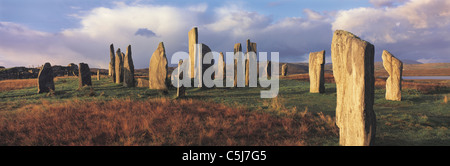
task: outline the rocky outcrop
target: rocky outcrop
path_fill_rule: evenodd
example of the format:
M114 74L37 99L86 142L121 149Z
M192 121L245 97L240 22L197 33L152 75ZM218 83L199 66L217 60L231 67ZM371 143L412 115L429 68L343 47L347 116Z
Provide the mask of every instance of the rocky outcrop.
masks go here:
M402 89L401 83L402 75L403 65L402 61L401 61L395 57L389 52L385 50L383 50L382 57L384 69L388 72L389 76L386 81L386 94L385 98L388 100L399 101L401 101L401 87Z
M149 69L149 88L152 89L162 90L167 91L168 87L168 63L163 42L160 42L157 49L155 51L152 56L150 60Z
M149 80L141 78L136 78L135 81L136 87L144 87L148 88L149 86Z
M76 64L72 63L71 63L67 66L68 68L67 75L70 76L78 76L78 66Z
M325 85L324 87L325 80L324 75L325 55L325 50L317 52L311 52L309 55L309 68L310 88L310 93L324 93L325 91Z
M333 74L336 82L337 94L336 117L336 123L339 128L340 141L340 145L345 146L365 146L372 145L374 141L376 129L376 118L373 110L374 96L374 46L368 42L362 40L349 32L338 30L334 32L331 48L331 52L333 67Z
M50 90L54 91L55 89L55 85L53 80L54 78L53 71L50 63L46 62L45 65L43 65L39 72L38 77L38 93L44 93L52 91Z
M6 68L0 69L0 80L9 79L21 79L38 78L39 70L40 72L40 67L36 68L18 67L14 67L10 68ZM54 77L59 76L78 76L78 66L72 63L67 66L58 66L60 65L51 66L53 71L53 75Z

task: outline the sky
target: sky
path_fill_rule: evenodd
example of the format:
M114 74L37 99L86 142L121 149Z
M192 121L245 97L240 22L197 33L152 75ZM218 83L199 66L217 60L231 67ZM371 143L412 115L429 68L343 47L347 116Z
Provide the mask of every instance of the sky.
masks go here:
M381 61L382 50L387 50L401 60L412 60L424 63L450 62L450 1L446 0L302 0L253 0L249 1L223 0L99 0L0 0L0 66L9 67L19 66L34 67L49 62L53 65L64 65L84 62L89 64L91 68L108 68L109 60L109 45L113 43L115 49L121 48L123 52L128 45L132 46L132 55L136 68L147 68L151 56L160 42L164 42L168 60L175 53L181 51L188 52L188 30L198 26L199 42L207 45L215 52L232 52L235 43L242 43L244 48L247 39L257 43L257 52L279 52L280 62L308 62L308 53L325 50L327 63L331 63L331 40L334 31L340 29L348 31L375 45L375 61Z

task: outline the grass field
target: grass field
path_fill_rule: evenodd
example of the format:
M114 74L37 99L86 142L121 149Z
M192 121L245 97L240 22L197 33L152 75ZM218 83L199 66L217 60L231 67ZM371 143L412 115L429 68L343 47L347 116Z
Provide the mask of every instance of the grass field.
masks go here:
M20 89L0 91L0 145L7 145L321 145L338 145L338 130L334 124L336 101L335 83L325 83L326 94L309 94L309 82L298 80L280 80L280 91L278 97L273 99L260 99L261 88L219 88L202 90L193 87L187 90L187 99L175 99L176 89L170 89L168 94L145 88L125 88L112 82L104 76L100 81L93 79L93 86L77 90L78 82L76 78L55 78L56 88L55 93L37 94L37 87L24 87ZM450 87L444 86L432 91L424 92L411 88L404 88L402 92L403 102L385 101L383 88L376 88L374 109L377 116L377 129L375 145L450 145L450 107L448 103Z

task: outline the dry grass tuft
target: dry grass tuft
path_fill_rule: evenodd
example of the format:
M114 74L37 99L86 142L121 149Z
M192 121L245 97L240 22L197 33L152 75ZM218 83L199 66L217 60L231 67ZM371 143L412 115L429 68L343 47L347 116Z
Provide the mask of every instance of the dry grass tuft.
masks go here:
M14 112L5 111L0 113L0 145L130 145L247 145L251 146L258 145L308 145L307 139L314 136L336 136L338 130L334 124L334 118L320 114L316 116L306 112L286 117L277 117L261 111L250 111L243 109L230 108L224 105L201 101L187 100L151 99L147 101L133 101L129 99L115 99L111 101L82 101L76 100L59 103L51 103L44 99L40 104L28 105Z
M13 79L11 80L4 80L0 81L0 92L14 90L16 90L31 87L37 87L37 79Z

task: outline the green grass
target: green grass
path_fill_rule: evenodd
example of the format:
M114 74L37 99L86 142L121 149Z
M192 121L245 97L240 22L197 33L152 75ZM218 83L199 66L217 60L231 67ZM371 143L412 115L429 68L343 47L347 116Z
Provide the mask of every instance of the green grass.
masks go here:
M450 104L443 102L444 95L450 95L450 88L447 87L438 92L423 94L416 90L404 89L402 93L403 101L385 101L385 89L376 89L374 109L377 117L377 127L375 145L450 145L450 133L449 129L450 119ZM294 113L301 113L306 110L316 114L321 113L334 117L336 104L336 84L325 84L326 93L320 94L309 94L309 82L293 80L280 80L279 97L272 99L260 99L260 91L268 88L219 88L209 89L187 88L187 98L226 104L231 107L244 107L251 111L265 111L271 113L275 116L288 116ZM168 98L173 99L176 93L176 89L170 89L168 94L146 88L126 88L118 84L112 83L109 78L103 78L98 81L94 78L92 89L88 87L78 90L78 80L74 78L61 78L55 82L56 88L54 94L37 94L37 87L0 92L0 111L13 111L28 104L38 104L45 100L51 103L77 99L82 100L111 100L119 98L128 98L134 100L145 100L151 98ZM317 136L310 141L317 145L338 145L338 136Z

